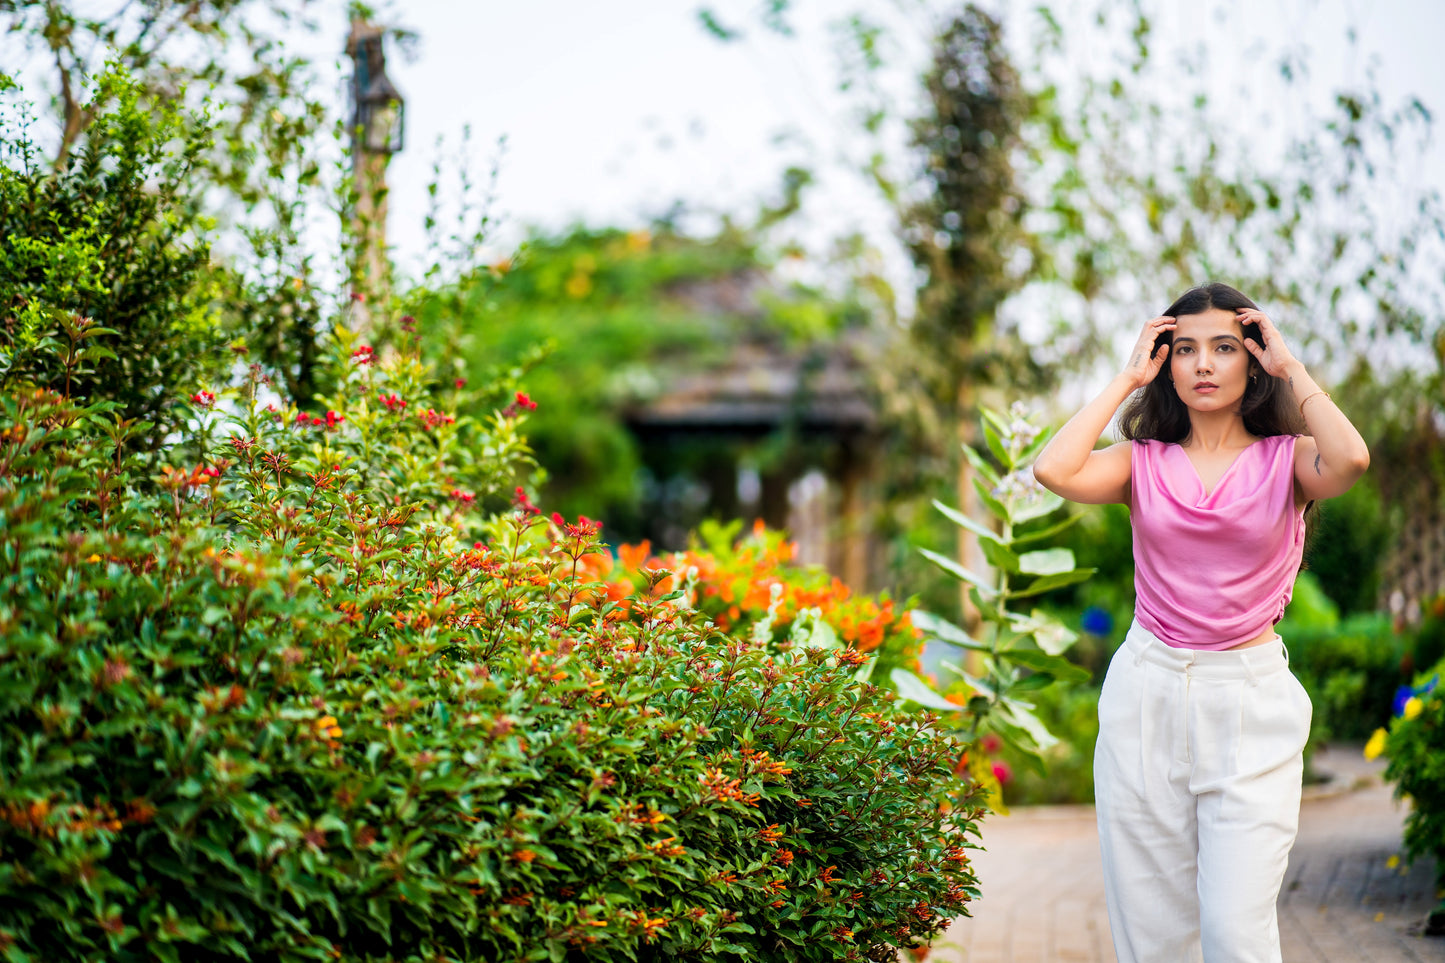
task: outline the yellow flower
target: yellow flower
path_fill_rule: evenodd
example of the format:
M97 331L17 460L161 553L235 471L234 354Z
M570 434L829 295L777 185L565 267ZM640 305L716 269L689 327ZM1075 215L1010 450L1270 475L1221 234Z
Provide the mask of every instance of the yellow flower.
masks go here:
M1383 753L1387 734L1385 728L1379 728L1372 735L1364 747L1364 757L1368 760L1373 760L1379 757Z
M1407 720L1413 720L1419 715L1423 707L1423 704L1420 698L1412 696L1405 703L1403 707L1403 717Z

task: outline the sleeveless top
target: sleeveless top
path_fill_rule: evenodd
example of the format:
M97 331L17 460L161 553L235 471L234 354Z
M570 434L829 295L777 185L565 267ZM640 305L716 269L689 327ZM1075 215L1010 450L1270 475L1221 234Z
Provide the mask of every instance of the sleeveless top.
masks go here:
M1172 647L1215 650L1229 648L1259 636L1282 617L1302 560L1305 531L1302 509L1294 505L1294 434L1264 437L1241 452L1208 494L1192 462L1178 444L1150 440L1131 443L1131 515L1135 564L1136 616L1141 625Z

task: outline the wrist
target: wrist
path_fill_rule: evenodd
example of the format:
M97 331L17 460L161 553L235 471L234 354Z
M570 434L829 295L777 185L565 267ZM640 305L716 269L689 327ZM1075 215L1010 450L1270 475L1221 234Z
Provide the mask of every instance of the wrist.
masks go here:
M1127 395L1140 388L1144 387L1149 383L1147 379L1142 379L1126 370L1116 375L1112 383L1113 388L1121 391Z
M1318 387L1310 376L1304 365L1296 359L1292 359L1283 368L1281 375L1292 388L1297 396L1304 392L1311 391Z

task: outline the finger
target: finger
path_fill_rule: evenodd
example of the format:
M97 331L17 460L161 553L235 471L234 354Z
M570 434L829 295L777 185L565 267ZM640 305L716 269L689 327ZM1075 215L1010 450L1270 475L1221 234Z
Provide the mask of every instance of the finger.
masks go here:
M1272 327L1272 323L1264 312L1254 309L1240 308L1243 319L1247 319L1247 323L1254 323L1262 328L1267 327Z

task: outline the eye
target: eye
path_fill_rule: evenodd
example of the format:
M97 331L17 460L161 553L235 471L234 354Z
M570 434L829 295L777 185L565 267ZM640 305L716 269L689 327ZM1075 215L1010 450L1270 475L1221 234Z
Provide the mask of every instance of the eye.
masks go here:
M1226 343L1219 346L1218 350L1222 352L1231 352L1235 350L1234 345Z

